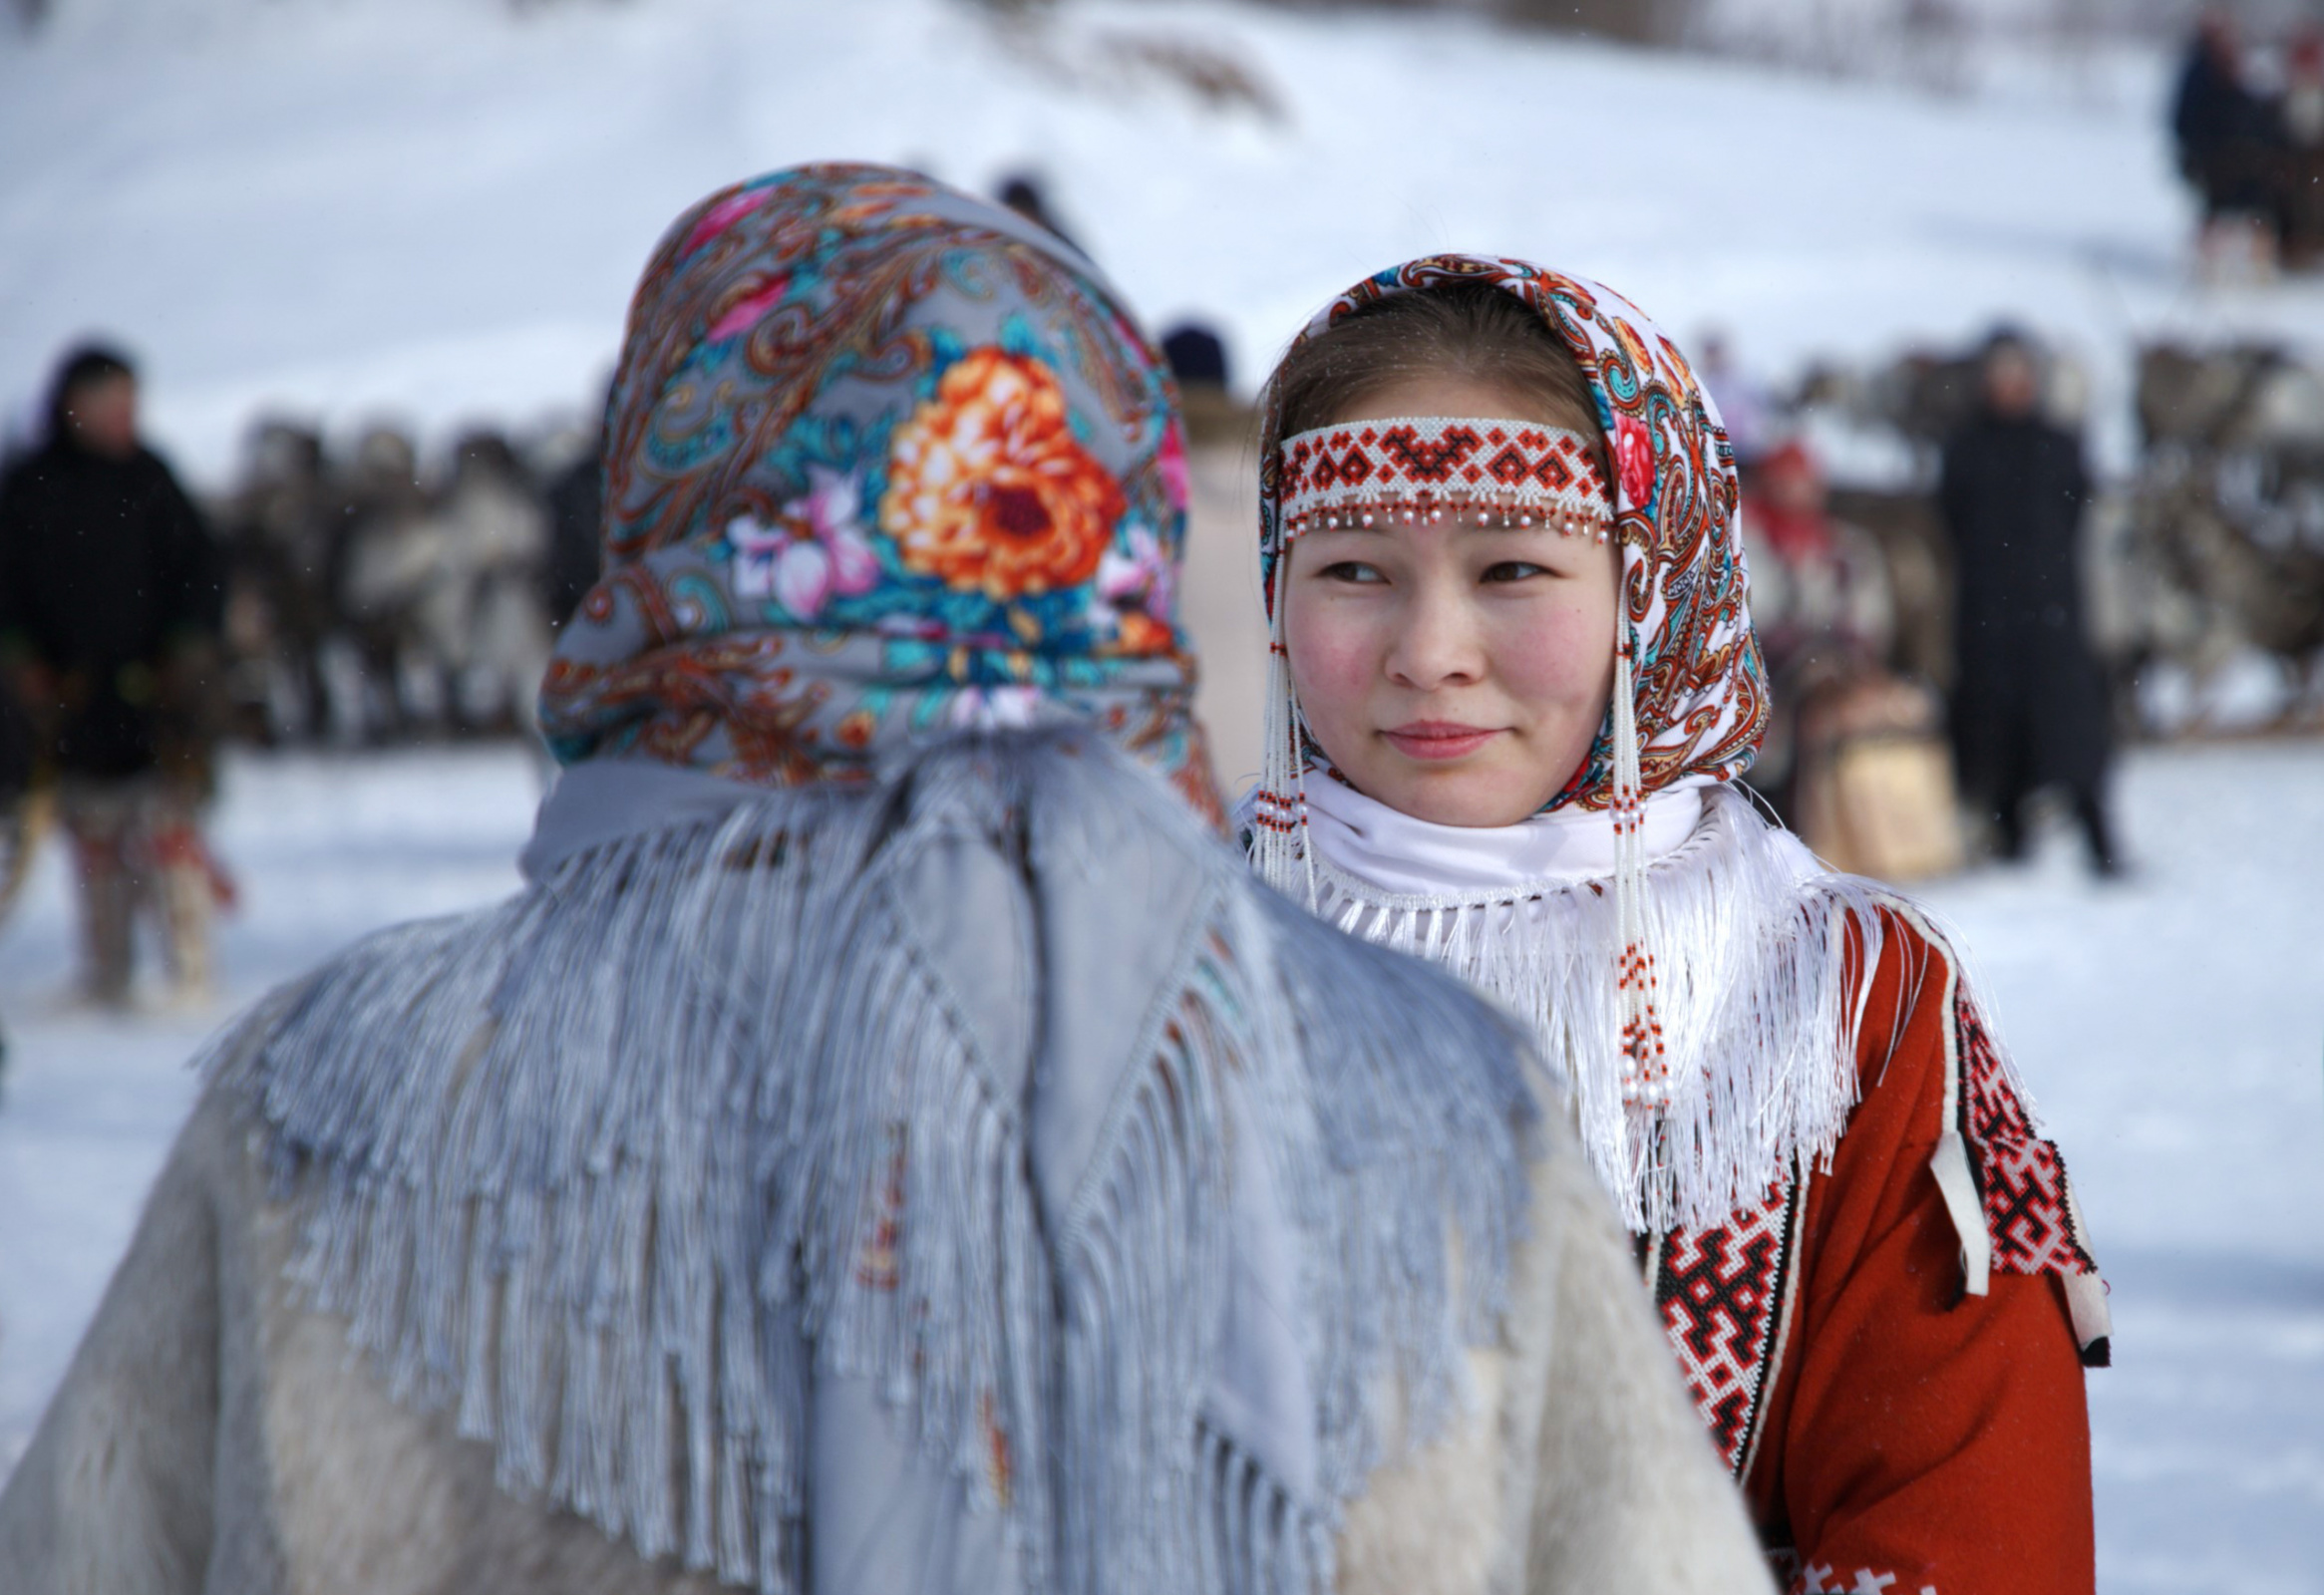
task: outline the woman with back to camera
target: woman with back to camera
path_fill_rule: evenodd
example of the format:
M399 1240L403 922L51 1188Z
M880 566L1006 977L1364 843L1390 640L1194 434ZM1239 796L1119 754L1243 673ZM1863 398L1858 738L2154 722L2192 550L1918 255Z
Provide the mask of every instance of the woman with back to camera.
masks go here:
M1962 976L1956 951L1917 905L1868 881L1831 874L1730 784L1749 766L1766 718L1765 681L1747 615L1733 465L1716 413L1679 352L1636 308L1603 288L1514 259L1452 255L1412 261L1357 284L1308 325L1269 382L1261 457L1261 565L1275 642L1266 771L1240 812L1258 873L1345 930L1441 961L1525 1019L1568 1085L1587 1155L1628 1222L1667 1335L1719 1454L1745 1486L1763 1538L1797 1590L2066 1591L2092 1588L2094 1552L2083 1366L2107 1360L2106 1298L2060 1161Z

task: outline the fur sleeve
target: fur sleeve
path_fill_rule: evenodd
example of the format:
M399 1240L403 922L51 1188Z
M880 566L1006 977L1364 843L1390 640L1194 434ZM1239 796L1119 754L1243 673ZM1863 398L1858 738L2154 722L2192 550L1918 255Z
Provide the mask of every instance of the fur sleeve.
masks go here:
M148 1199L137 1230L54 1400L0 1499L0 1568L7 1568L10 1595L56 1595L99 1590L115 1595L190 1595L204 1585L212 1540L212 1471L218 1413L220 1320L215 1182L225 1140L217 1114L201 1110L182 1130Z
M1550 1355L1538 1418L1541 1434L1527 1588L1535 1590L1627 1590L1667 1592L1740 1592L1769 1588L1767 1566L1743 1505L1686 1397L1640 1284L1630 1242L1618 1230L1581 1157L1561 1142L1549 1178L1537 1182L1537 1204L1556 1210L1549 1226L1560 1238L1550 1313Z

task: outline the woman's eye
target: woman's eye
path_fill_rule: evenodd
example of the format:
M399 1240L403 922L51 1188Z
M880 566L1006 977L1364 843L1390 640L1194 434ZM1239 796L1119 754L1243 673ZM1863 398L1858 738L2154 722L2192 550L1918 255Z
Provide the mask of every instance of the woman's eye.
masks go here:
M1327 580L1364 584L1380 583L1385 579L1375 566L1359 561L1339 561L1325 567L1318 573Z
M1552 574L1547 568L1535 563L1520 561L1502 561L1490 566L1484 573L1482 579L1487 582L1512 582L1521 581L1537 575Z

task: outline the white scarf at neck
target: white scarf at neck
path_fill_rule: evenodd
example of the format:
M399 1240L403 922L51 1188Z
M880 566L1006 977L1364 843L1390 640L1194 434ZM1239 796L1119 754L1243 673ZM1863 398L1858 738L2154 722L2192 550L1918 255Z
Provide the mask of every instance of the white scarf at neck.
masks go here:
M1536 814L1509 826L1473 827L1438 824L1396 810L1319 772L1306 786L1310 834L1320 857L1339 870L1384 892L1414 896L1518 890L1611 876L1616 864L1613 816L1608 812L1574 808ZM1677 849L1694 831L1704 809L1701 783L1654 794L1645 803L1642 824L1643 851L1650 864Z
M1857 1096L1855 1032L1881 941L1872 883L1826 872L1797 839L1761 819L1741 793L1723 786L1687 786L1649 797L1642 814L1642 920L1661 972L1662 1015L1675 1088L1667 1106L1623 1100L1617 957L1624 942L1614 892L1603 883L1615 870L1613 819L1605 813L1546 813L1507 827L1445 827L1402 814L1319 774L1306 785L1317 913L1342 930L1441 964L1503 1005L1530 1030L1544 1062L1571 1092L1579 1132L1601 1182L1634 1232L1707 1227L1766 1199L1773 1185L1802 1163L1828 1159ZM1851 919L1863 944L1850 981L1844 940Z

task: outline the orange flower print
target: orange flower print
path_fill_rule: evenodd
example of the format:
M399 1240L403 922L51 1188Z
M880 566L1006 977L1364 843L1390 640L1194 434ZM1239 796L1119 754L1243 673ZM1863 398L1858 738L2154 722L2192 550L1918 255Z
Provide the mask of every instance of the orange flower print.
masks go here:
M934 398L921 404L898 431L891 445L888 483L879 508L881 528L895 541L902 566L958 589L979 589L995 602L1079 586L1093 577L1127 503L1119 482L1076 441L1067 424L1066 399L1050 371L1039 362L987 346L972 351L945 372Z
M1116 646L1119 652L1126 655L1162 655L1172 651L1176 640L1170 626L1139 612L1131 611L1123 615L1121 628Z

